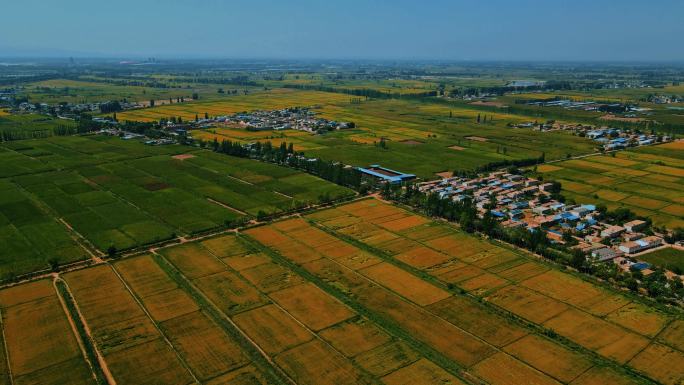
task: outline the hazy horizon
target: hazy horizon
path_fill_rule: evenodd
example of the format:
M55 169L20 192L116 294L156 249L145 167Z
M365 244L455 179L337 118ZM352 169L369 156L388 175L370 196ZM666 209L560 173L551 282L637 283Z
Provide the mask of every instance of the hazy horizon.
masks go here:
M684 62L680 39L684 34L684 2L668 0L648 3L632 0L616 3L606 0L555 1L525 0L514 3L499 0L486 2L437 0L424 4L401 0L390 3L356 0L339 3L297 0L285 3L267 0L205 1L198 4L178 1L121 1L94 5L83 0L72 0L45 4L36 0L6 3L0 21L7 33L0 34L0 57L54 58L58 57L107 58L216 59L346 60L565 62Z

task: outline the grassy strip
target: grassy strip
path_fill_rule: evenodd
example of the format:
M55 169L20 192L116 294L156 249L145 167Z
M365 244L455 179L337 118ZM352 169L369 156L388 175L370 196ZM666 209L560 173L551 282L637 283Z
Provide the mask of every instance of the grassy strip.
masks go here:
M239 329L238 329L197 290L177 269L164 258L158 254L154 253L152 255L156 263L180 286L187 294L191 296L197 305L207 314L225 331L233 338L248 355L252 363L256 365L266 377L269 384L288 384L291 382L279 372L242 333Z
M335 286L311 273L299 265L292 262L275 251L265 246L246 235L241 233L237 235L255 250L262 252L269 256L273 261L290 269L308 281L311 282L354 310L359 314L372 321L394 337L405 342L424 357L461 379L469 383L473 383L472 376L466 372L467 368L456 363L428 345L418 340L394 321L379 315L357 302L350 296Z
M340 234L314 221L307 219L309 223L333 236L370 253L380 258L384 261L404 270L436 286L448 291L456 296L461 296L477 302L485 307L492 313L509 320L516 325L527 329L533 333L545 336L573 351L586 355L599 366L611 368L628 375L645 383L654 383L650 378L625 365L621 365L604 357L599 354L572 341L541 325L533 323L491 303L477 296L468 293L462 289L445 283L423 271L394 258L383 251L359 241L344 234Z
M58 289L60 296L63 298L69 312L69 316L71 317L76 327L83 345L86 354L97 383L103 385L108 384L97 356L94 345L90 337L86 332L83 324L78 312L73 298L67 288L65 283L61 280L56 280L55 283Z

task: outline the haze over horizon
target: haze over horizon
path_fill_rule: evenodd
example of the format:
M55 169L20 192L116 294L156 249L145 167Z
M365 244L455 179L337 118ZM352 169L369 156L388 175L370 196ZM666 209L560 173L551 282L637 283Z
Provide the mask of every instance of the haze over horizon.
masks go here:
M684 2L669 0L646 3L634 0L617 3L605 0L556 1L524 0L513 3L501 0L484 2L439 0L423 3L402 0L390 2L353 0L339 3L298 0L285 3L271 0L202 1L198 4L180 1L138 1L126 0L96 4L82 0L47 3L35 0L6 3L0 21L4 33L0 34L0 57L72 56L77 57L240 58L319 59L479 60L543 61L683 61L684 57L680 39L684 34Z

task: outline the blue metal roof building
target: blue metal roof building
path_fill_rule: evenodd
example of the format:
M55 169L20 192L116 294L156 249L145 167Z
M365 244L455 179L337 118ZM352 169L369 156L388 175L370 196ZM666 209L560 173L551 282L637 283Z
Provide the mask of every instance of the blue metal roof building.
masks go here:
M386 168L376 164L370 166L367 168L358 167L357 169L362 173L369 176L385 181L392 184L397 184L406 181L411 180L416 178L416 175L412 174L407 174Z

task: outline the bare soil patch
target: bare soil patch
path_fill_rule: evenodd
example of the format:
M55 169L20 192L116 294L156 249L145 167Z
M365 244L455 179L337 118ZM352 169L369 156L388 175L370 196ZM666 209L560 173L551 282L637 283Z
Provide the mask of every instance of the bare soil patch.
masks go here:
M456 145L452 145L454 146L450 146L449 148L457 151L461 151L465 150L465 147L460 146Z
M178 155L172 156L173 159L182 160L193 158L196 156L192 154L180 154Z
M508 107L508 106L500 102L488 101L476 101L469 104L473 105L486 106L490 106L494 107L503 108Z
M408 139L410 140L403 140L399 142L405 144L410 145L420 145L425 143L420 141L414 140L412 140Z
M487 142L488 140L487 138L476 136L466 136L465 139L473 141L483 142Z

